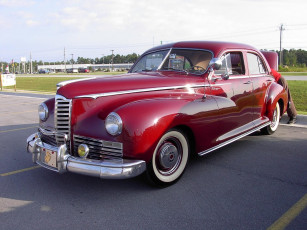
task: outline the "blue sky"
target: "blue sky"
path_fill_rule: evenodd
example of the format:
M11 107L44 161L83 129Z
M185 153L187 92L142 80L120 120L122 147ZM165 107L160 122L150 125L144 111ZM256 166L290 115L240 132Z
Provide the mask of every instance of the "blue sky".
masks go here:
M159 45L161 40L165 43L186 40L211 40L230 41L246 43L261 49L279 49L279 26L283 23L285 29L283 39L283 47L287 49L294 48L307 50L307 19L306 14L307 0L238 0L234 1L224 0L157 0L153 1L141 0L0 0L0 61L9 61L13 59L18 63L23 56L28 60L31 52L33 60L54 61L63 61L64 46L66 50L66 59L70 59L73 53L75 58L79 56L93 58L111 54L111 49L116 54L142 53L153 46Z

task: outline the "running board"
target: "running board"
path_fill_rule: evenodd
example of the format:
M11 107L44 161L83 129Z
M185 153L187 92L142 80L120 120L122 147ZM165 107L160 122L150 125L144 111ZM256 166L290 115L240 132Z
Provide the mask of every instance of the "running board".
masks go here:
M266 123L249 131L238 136L234 138L220 144L209 149L202 152L198 153L199 156L202 156L207 154L224 146L231 143L244 137L269 125L270 125L271 122L266 122Z

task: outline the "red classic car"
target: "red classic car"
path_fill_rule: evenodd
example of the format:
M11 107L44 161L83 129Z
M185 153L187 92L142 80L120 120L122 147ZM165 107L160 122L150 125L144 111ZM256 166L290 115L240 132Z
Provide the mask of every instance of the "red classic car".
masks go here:
M181 42L164 45L153 48L144 53L127 73L122 75L63 82L59 84L55 98L47 100L39 106L39 131L27 138L27 149L33 156L33 161L46 168L61 173L65 171L103 178L130 178L146 172L148 179L158 185L168 185L177 181L183 173L191 154L204 155L259 130L266 134L273 134L278 127L280 116L285 112L288 105L287 94L271 75L271 67L263 54L249 45L224 42L200 42ZM276 53L266 52L272 66L276 66Z

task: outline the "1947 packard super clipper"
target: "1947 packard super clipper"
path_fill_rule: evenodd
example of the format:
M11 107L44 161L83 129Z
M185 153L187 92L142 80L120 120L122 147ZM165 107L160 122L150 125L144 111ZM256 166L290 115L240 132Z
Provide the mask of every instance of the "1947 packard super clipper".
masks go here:
M27 138L27 150L32 154L34 162L45 168L62 173L67 171L92 176L115 179L134 177L146 172L149 180L160 185L168 185L177 181L184 172L190 155L195 154L201 156L252 133L259 130L266 134L273 134L278 127L280 116L286 111L288 104L287 94L271 75L271 68L276 68L277 54L273 52L261 52L248 45L224 42L178 42L153 48L144 53L133 66L127 74L70 81L59 83L55 98L47 100L39 106L39 131Z

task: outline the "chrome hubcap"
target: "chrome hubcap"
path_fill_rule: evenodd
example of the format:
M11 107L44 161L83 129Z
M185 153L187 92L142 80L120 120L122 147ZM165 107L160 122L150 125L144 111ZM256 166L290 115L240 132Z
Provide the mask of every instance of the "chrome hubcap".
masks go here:
M159 164L158 165L158 169L161 174L167 175L171 174L176 171L176 170L180 164L182 156L182 151L180 147L181 145L175 142L169 142L167 141L162 144L159 149L157 156ZM179 150L178 148L177 146L179 146Z
M159 161L162 168L167 169L173 168L178 160L178 153L177 149L173 144L169 143L166 143L161 146L159 157Z

